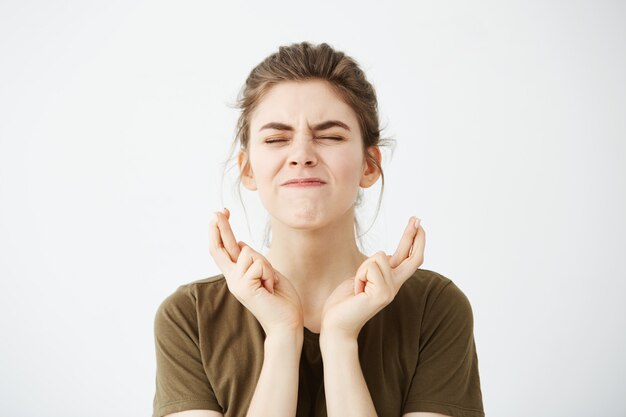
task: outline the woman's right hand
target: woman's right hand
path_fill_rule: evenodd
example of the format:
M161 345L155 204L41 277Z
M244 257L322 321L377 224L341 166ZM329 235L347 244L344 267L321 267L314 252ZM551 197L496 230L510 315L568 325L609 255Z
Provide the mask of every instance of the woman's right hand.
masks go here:
M298 294L289 280L272 267L268 260L243 242L236 241L228 220L231 213L225 208L223 212L215 212L215 217L210 223L210 253L225 277L229 291L253 314L262 326L267 336L276 332L287 331L301 331L304 323L301 304Z

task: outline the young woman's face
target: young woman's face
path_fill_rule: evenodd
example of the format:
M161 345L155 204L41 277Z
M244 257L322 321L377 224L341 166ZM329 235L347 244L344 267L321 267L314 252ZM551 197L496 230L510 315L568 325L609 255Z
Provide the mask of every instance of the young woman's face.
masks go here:
M354 111L335 94L326 81L316 80L301 82L282 82L271 88L252 114L250 122L250 140L248 150L249 168L241 172L242 184L252 190L258 190L263 205L274 218L294 228L312 228L324 226L345 215L353 208L359 187L369 187L378 179L379 171L366 161L358 120ZM240 170L247 155L242 152L239 157Z

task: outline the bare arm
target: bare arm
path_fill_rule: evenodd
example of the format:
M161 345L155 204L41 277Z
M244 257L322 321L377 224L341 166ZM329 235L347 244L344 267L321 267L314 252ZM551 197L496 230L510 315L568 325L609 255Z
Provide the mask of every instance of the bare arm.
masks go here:
M324 368L324 382L328 416L377 416L376 411L363 375L358 356L358 343L353 339L329 338L319 342L322 352ZM449 417L441 414L426 412L411 412L403 415L403 417Z
M261 372L247 415L249 417L263 416L292 417L296 415L299 377L299 364L303 341L303 334L296 332L270 334L265 341L264 360Z
M369 416L373 417L377 415L360 366L358 354L358 344L356 339L336 337L326 337L323 332L320 339L320 348L322 353L325 391L327 406L327 413L329 417Z
M246 416L251 417L269 416L276 417L292 417L296 415L299 376L299 365L303 342L303 316L301 304L298 294L289 280L272 267L265 257L244 243L236 240L229 223L230 212L226 209L222 212L216 212L213 220L210 225L210 253L224 274L230 292L253 314L265 331L264 362ZM236 404L238 408L247 404Z
M393 300L399 289L405 281L422 263L425 243L425 235L418 218L410 219L397 250L393 256L388 256L383 252L379 252L364 262L359 268L355 277L342 283L327 300L323 310L322 331L320 335L320 347L323 359L325 392L327 403L327 413L329 417L360 416L377 416L375 408L360 366L357 336L364 323ZM405 413L403 417L447 417L441 414L426 412Z

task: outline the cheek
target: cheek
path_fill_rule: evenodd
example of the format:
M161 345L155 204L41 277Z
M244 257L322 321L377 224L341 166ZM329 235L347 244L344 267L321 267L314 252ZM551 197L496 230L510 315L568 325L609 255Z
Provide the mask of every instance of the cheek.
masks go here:
M261 151L257 151L255 152L251 152L251 166L256 182L264 182L271 180L271 176L279 169L280 164L277 160L276 155L268 155Z
M337 155L333 157L332 164L335 167L334 172L341 180L347 184L353 184L358 185L363 169L363 161L352 153L348 155Z

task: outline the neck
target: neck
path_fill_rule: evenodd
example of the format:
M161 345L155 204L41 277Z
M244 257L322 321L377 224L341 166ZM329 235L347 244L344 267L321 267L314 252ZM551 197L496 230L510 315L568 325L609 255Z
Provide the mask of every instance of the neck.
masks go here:
M313 230L294 229L272 218L271 222L272 236L270 248L266 256L270 263L287 278L295 287L305 308L309 306L319 306L342 281L354 277L357 269L367 257L361 253L356 244L354 233L354 213L352 209L335 222Z

